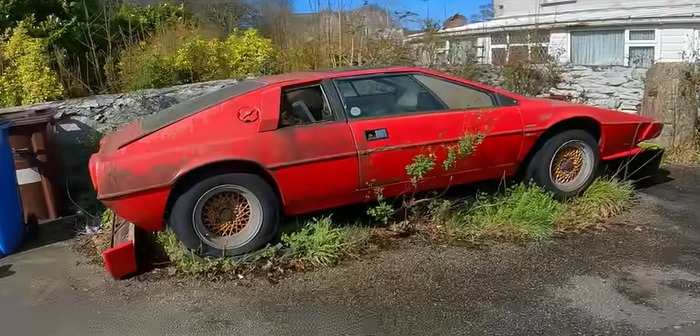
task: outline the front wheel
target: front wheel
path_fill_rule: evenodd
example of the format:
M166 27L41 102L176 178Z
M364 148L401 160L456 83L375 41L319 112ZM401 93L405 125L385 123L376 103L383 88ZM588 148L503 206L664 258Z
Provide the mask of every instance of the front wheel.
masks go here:
M526 178L534 181L551 192L558 198L563 199L579 195L587 189L595 179L600 159L597 142L590 133L583 130L574 129L557 134L546 141L531 160L526 171Z
M170 226L186 248L197 251L202 254L215 257L240 255L254 251L263 247L273 238L277 231L279 216L279 201L271 186L259 176L251 174L233 173L210 177L198 182L177 197L170 213Z

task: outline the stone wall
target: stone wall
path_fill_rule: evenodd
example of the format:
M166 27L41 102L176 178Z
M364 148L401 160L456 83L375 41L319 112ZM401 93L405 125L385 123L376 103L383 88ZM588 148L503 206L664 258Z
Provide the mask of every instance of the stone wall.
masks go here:
M63 127L58 127L57 132L62 138L66 137L70 138L71 130L81 129L81 131L92 130L102 133L111 131L121 127L137 119L164 109L176 104L226 86L233 84L235 80L216 81L190 84L161 89L144 90L127 93L102 95L47 103L41 105L48 105L55 108L58 124Z
M566 97L575 102L632 113L639 113L644 93L644 85L645 75L648 69L615 66L603 67L577 66L568 65L560 68L562 81L542 96L551 96ZM492 65L480 65L477 70L476 75L479 81L490 86L501 87L504 82L499 68ZM444 69L448 72L459 76L460 66Z
M92 129L101 133L111 131L137 119L183 101L234 83L234 79L177 86L163 89L145 90L130 93L101 95L77 99L45 103L56 108L56 116L64 126L58 128L57 133L66 135L78 127L82 130ZM640 69L621 67L595 67L571 66L563 68L562 75L563 81L549 92L553 95L570 96L579 102L591 105L634 113L638 112L643 97L644 87L644 77L647 69ZM497 86L501 81L493 69L484 70L484 83Z
M600 67L568 66L563 69L562 77L563 81L549 92L554 95L568 95L574 98L579 102L595 106L623 111L631 113L639 113L644 93L644 82L647 69L641 68L632 68L616 66L610 67Z

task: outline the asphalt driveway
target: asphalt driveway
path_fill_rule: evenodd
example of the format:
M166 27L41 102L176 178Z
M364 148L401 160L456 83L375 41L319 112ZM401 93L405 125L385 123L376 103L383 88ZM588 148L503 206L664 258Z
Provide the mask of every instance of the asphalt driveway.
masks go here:
M128 281L119 282L108 279L100 268L88 265L69 248L70 240L35 248L0 260L0 335L246 335L605 335L700 335L700 168L667 167L669 174L658 178L657 184L642 190L637 208L619 220L624 225L567 239L521 245L501 244L479 248L436 246L413 241L367 260L346 263L340 267L294 276L276 285L261 282L245 286L228 283L175 282L170 280Z

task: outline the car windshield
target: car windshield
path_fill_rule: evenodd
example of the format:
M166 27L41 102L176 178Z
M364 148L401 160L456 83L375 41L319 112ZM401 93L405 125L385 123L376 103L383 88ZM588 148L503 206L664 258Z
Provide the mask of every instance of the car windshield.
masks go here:
M189 100L180 103L146 117L141 120L141 129L145 132L152 132L164 127L216 105L234 97L241 95L266 85L266 83L252 80L245 80L222 88Z

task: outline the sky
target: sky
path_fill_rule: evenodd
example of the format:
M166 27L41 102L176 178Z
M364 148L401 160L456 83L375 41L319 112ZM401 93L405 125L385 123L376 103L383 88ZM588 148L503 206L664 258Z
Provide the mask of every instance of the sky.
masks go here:
M391 11L411 11L416 13L425 18L429 17L437 20L441 22L448 17L453 15L458 12L468 18L472 14L478 13L478 6L488 1L482 0L370 0L369 3L376 4L386 8ZM327 8L329 1L334 9L337 9L339 5L344 8L352 8L361 6L364 0L293 0L295 11L300 12L311 12L316 10L320 1L322 7Z

